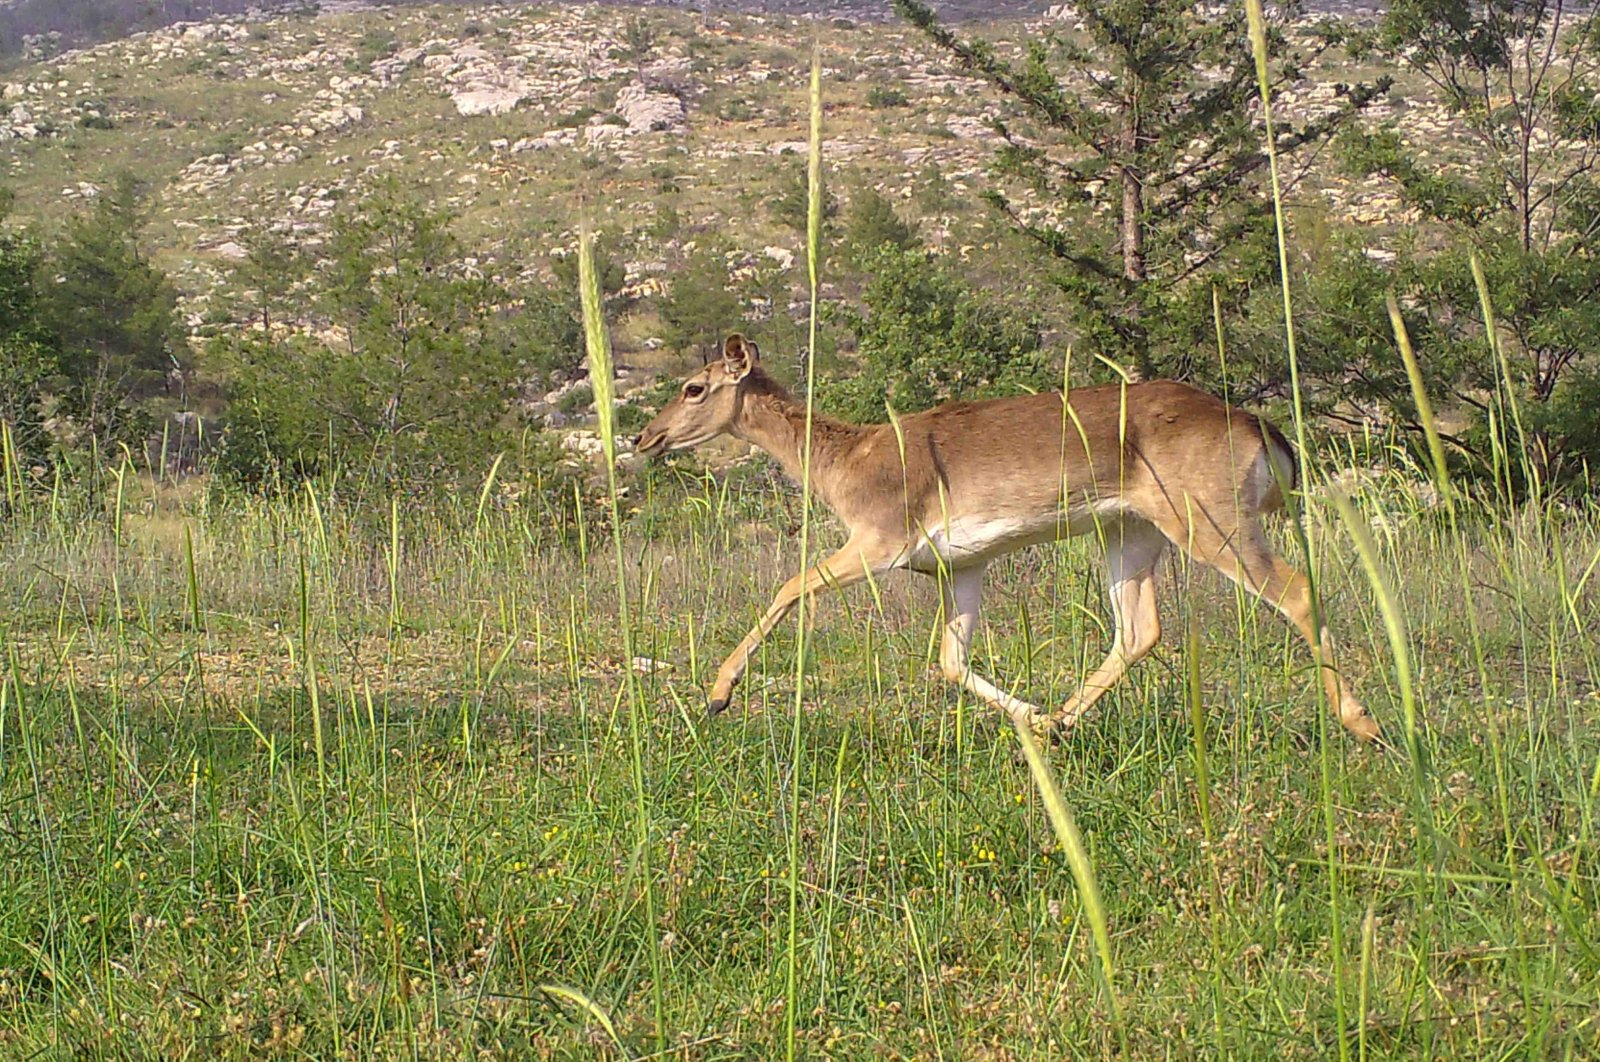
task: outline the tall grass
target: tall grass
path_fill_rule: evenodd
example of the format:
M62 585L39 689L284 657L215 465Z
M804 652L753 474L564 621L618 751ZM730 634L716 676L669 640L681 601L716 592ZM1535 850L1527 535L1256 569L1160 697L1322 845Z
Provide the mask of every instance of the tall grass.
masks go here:
M1293 528L1343 643L1341 665L1404 742L1407 756L1371 754L1330 733L1317 675L1279 623L1196 571L1171 623L1186 644L1143 663L1061 746L1043 747L927 674L938 606L926 582L887 577L842 600L811 601L752 658L740 710L707 725L697 717L704 663L728 650L794 563L791 490L739 468L717 478L619 469L609 340L585 235L579 277L605 466L569 485L584 520L558 528L547 500L503 481L496 461L460 499L417 504L322 482L264 497L179 487L121 460L103 492L37 483L0 430L0 852L0 1056L9 1057L836 1057L1586 1057L1594 1052L1600 965L1595 803L1600 786L1600 648L1591 621L1600 587L1600 510L1573 500L1501 507L1458 488L1439 461L1366 466L1380 439L1346 453L1301 445L1304 499ZM987 662L1040 700L1065 698L1105 633L1091 547L1075 542L992 564ZM800 564L835 534L800 488ZM810 174L814 211L821 180L821 65L813 62ZM823 243L811 214L807 276L818 307ZM1502 427L1520 430L1508 376Z
M691 655L725 651L792 565L774 527L791 501L757 480L653 487L620 498L633 653L678 666L629 676L614 544L600 538L584 564L527 499L393 509L309 492L274 501L181 499L130 476L119 539L106 516L13 519L0 534L0 776L9 859L0 868L0 1039L18 1056L56 1042L107 1056L162 1056L200 1035L223 1057L269 1056L275 1023L306 1052L451 1057L471 1052L643 1055L712 1037L689 1053L776 1056L786 1051L790 833L798 825L796 1054L1094 1056L1117 1046L1094 930L1016 736L987 710L967 710L921 668L934 597L922 581L882 579L873 593L817 602L807 664L806 762L787 765L797 629L778 632L751 664L744 711L701 727ZM1586 507L1526 521L1470 513L1455 531L1416 484L1393 474L1352 492L1413 651L1440 844L1422 861L1406 759L1333 750L1341 910L1348 912L1348 1039L1370 1057L1585 1054L1596 987L1593 787L1600 746L1592 709L1600 657L1580 618L1594 601L1600 515ZM1168 628L1194 629L1193 646L1145 662L1063 746L1039 750L1096 869L1129 1054L1326 1055L1335 1052L1317 713L1299 645L1198 574ZM1077 543L993 565L990 655L1001 676L1025 672L1023 602L1059 586L1065 608L1030 612L1037 696L1064 698L1098 629L1100 586ZM1310 519L1350 668L1376 710L1400 727L1386 624L1344 523ZM629 734L630 680L639 699L637 747ZM1461 587L1469 579L1484 601L1468 616ZM640 851L640 788L652 833ZM394 633L392 570L405 623ZM659 1016L651 946L661 957Z
M611 535L614 551L617 607L622 645L622 694L627 700L631 775L633 781L636 833L635 863L644 912L645 949L650 959L650 984L658 1049L666 1044L665 978L656 915L654 872L652 862L651 810L644 767L644 708L635 674L633 643L634 631L624 549L621 534ZM579 277L581 304L590 381L604 455L612 529L621 529L622 523L616 464L617 456L613 361L595 262L593 232L585 226L579 242Z
M1277 244L1284 325L1300 483L1309 487L1313 482L1307 434L1304 398L1300 381L1288 252L1288 231L1278 167L1272 107L1267 29L1261 0L1246 0L1247 23L1261 103ZM1345 967L1342 887L1339 876L1337 811L1334 801L1328 711L1318 712L1320 789L1324 818L1331 969L1338 1053L1341 1061L1349 1058L1345 993ZM1311 621L1314 635L1312 652L1318 671L1333 663L1322 659L1321 637L1325 625L1317 559L1311 537L1304 533L1297 506L1291 498L1289 508L1296 537L1304 555L1311 600ZM1325 710L1338 707L1324 704Z
M812 443L816 377L815 371L819 315L823 199L822 118L822 72L820 44L814 42L809 83L809 138L808 143L806 257L810 299L806 361L804 438L801 455L801 503L799 537L799 564L802 577L810 565ZM797 1025L799 1018L799 905L802 869L800 859L800 783L802 762L805 754L803 717L806 671L806 637L809 606L808 595L802 593L796 607L798 627L795 655L795 682L789 755L791 775L788 823L788 928L785 964L785 1056L792 1061L797 1054Z

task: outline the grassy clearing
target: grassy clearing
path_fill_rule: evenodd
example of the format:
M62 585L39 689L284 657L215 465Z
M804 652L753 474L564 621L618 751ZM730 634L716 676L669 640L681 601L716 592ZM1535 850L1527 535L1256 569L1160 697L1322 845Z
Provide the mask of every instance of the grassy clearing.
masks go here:
M1039 754L990 711L973 711L931 668L939 623L930 584L892 579L780 630L758 651L732 718L702 719L705 681L797 558L837 532L788 492L642 478L624 515L614 473L589 522L563 535L538 503L497 490L432 505L325 490L265 501L149 487L125 469L108 501L25 495L14 463L2 476L10 520L0 532L0 839L0 1046L21 1057L1070 1057L1577 1057L1595 1052L1597 1000L1595 803L1600 784L1600 647L1592 633L1600 565L1600 512L1591 507L1470 508L1439 487L1349 470L1354 502L1311 495L1295 540L1318 564L1325 614L1344 639L1344 667L1405 753L1360 749L1330 725L1300 643L1258 604L1170 560L1167 630L1185 632L1120 686L1071 740ZM1014 554L995 566L981 665L1045 704L1067 696L1108 639L1089 545ZM587 257L583 271L594 378L611 379L601 304ZM820 100L813 75L809 266L817 295ZM1062 853L1075 821L1088 851Z
M1116 1043L1075 889L1008 725L958 698L931 668L938 612L932 585L909 578L819 604L798 717L791 624L758 653L734 711L710 725L699 716L708 674L792 568L789 495L711 491L691 480L688 496L642 494L621 545L638 654L673 666L639 675L639 763L649 857L642 859L614 553L602 536L557 543L538 512L512 503L365 510L310 496L267 504L145 493L119 520L43 510L11 520L0 538L1 789L0 1042L10 1057L359 1056L623 1057L682 1045L684 1058L764 1057L783 1050L790 828L798 838L798 1053L842 1057L1098 1056ZM1073 807L1098 871L1117 955L1117 992L1134 1054L1324 1057L1336 1049L1327 867L1338 867L1348 1044L1371 1057L1584 1055L1594 1048L1597 985L1594 799L1600 652L1593 635L1600 513L1566 509L1450 523L1397 482L1379 481L1356 499L1410 628L1430 774L1425 832L1404 755L1371 753L1321 725L1309 661L1282 624L1208 576L1169 569L1189 595L1163 594L1168 632L1197 631L1197 656L1175 635L1048 762ZM1106 643L1090 546L1018 554L997 567L984 665L1044 701L1062 699ZM1311 505L1328 609L1366 696L1396 741L1401 731L1383 619L1331 507ZM1197 691L1205 724L1209 804L1202 819L1188 699ZM1327 852L1318 749L1327 730L1336 835ZM790 759L796 717L806 729L802 762ZM1462 557L1479 612L1464 611Z

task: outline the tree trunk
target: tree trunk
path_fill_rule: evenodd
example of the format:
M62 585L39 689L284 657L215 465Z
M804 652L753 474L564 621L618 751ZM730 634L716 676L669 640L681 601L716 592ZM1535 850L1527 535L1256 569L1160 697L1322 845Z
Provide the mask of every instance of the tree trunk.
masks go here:
M1122 233L1121 246L1124 276L1130 281L1141 282L1147 278L1143 225L1143 196L1142 175L1134 163L1138 145L1139 121L1137 113L1130 101L1119 140L1119 179L1122 186Z
M1149 378L1158 374L1151 358L1142 321L1142 294L1139 290L1147 278L1143 208L1143 173L1137 163L1140 126L1137 91L1131 87L1123 105L1122 126L1119 132L1117 170L1122 190L1121 219L1121 253L1124 277L1128 282L1128 295L1124 309L1123 338L1129 345L1137 378Z

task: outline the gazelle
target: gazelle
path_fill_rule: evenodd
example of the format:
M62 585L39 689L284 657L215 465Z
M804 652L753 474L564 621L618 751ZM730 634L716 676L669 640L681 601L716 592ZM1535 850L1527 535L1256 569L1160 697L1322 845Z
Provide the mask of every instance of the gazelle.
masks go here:
M1234 580L1277 608L1313 647L1328 700L1345 726L1364 741L1376 738L1379 729L1335 668L1332 638L1314 627L1307 579L1273 552L1260 517L1284 504L1279 484L1294 482L1294 452L1279 432L1263 420L1182 383L1158 381L980 401L952 403L885 424L856 425L813 414L811 429L810 487L846 524L850 537L838 551L783 585L765 614L721 665L707 705L712 715L725 709L756 647L805 594L827 586L843 588L897 568L938 576L946 609L940 659L943 676L1022 722L1069 728L1151 648L1161 636L1154 582L1157 562L1169 543ZM968 649L978 620L985 565L1013 549L1096 530L1102 539L1115 634L1107 658L1053 715L1006 692L971 670ZM725 433L755 445L772 455L797 482L803 474L806 410L762 370L756 344L736 334L726 338L720 357L693 374L636 440L641 455L692 447Z

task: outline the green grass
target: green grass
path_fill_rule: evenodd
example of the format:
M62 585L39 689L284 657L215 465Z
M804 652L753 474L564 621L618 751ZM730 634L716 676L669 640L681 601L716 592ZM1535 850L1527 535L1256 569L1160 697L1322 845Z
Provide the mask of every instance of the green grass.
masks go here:
M482 491L432 504L320 488L268 501L143 483L127 469L91 503L76 488L35 496L2 437L7 517L0 543L0 1047L6 1057L1005 1058L1040 1057L1579 1057L1594 1054L1600 973L1593 818L1600 785L1600 642L1595 637L1600 514L1592 505L1491 506L1391 471L1356 481L1354 500L1313 491L1289 540L1315 560L1325 617L1343 639L1342 664L1397 746L1361 749L1330 724L1304 649L1268 611L1210 577L1170 564L1166 630L1178 633L1063 744L1039 750L994 714L963 703L931 667L940 621L931 584L899 579L800 611L816 628L783 626L757 652L730 717L703 719L705 682L781 580L839 532L791 493L657 473L588 489L586 521L568 532L489 468ZM1108 641L1092 548L1081 542L996 563L980 665L1045 704L1066 697ZM813 67L808 264L813 308L819 295L821 67ZM599 408L609 413L610 343L587 255L585 321Z
M258 503L131 489L121 529L43 500L0 532L0 839L0 1050L9 1057L464 1057L595 1057L682 1047L685 1058L767 1057L783 1050L790 829L798 839L797 970L799 1054L844 1057L1098 1057L1116 1044L1087 921L1010 726L958 699L931 667L938 612L932 585L909 578L818 604L798 716L791 624L768 640L727 717L701 719L704 683L796 559L773 543L794 503L774 494L707 494L691 481L690 496L642 494L621 543L635 654L674 665L639 677L639 761L633 764L614 553L602 537L553 542L538 513L492 495L451 506L350 509L326 497ZM1420 861L1413 778L1404 755L1362 749L1322 724L1309 661L1282 624L1212 578L1170 570L1191 592L1163 595L1169 641L1065 743L1045 751L1094 859L1117 953L1116 988L1133 1056L1327 1057L1336 1044L1327 868L1337 866L1350 1041L1371 1057L1562 1057L1592 1052L1597 985L1594 802L1600 650L1593 633L1600 515L1589 509L1463 516L1459 532L1395 478L1357 498L1399 606L1407 616L1431 777L1432 857ZM997 564L983 663L1036 699L1060 700L1104 648L1103 609L1090 546L1071 544ZM1363 691L1393 738L1401 729L1384 623L1338 516L1316 501L1310 508L1328 611ZM1202 820L1190 694L1201 702L1210 790ZM1327 852L1318 749L1327 733L1336 850ZM1474 586L1481 670L1460 587ZM790 768L797 719L808 755Z

